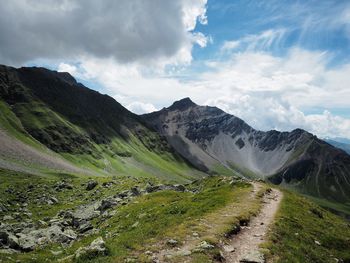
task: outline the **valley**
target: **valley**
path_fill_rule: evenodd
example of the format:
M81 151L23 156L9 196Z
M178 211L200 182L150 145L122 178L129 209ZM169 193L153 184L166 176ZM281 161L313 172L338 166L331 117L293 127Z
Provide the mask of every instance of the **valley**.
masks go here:
M350 231L349 222L327 210L339 211L345 215L350 214L350 156L300 128L289 132L255 130L242 120L215 107L199 106L187 97L160 111L144 115L135 115L112 98L89 89L75 80L70 74L35 67L19 68L0 66L0 219L0 262L232 262L350 262Z

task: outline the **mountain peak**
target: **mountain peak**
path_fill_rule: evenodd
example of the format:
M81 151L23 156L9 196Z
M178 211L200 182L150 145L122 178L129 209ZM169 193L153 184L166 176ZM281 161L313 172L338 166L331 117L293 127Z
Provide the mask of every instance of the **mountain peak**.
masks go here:
M168 109L171 110L185 110L191 107L198 106L188 97L187 97L180 100L174 102Z

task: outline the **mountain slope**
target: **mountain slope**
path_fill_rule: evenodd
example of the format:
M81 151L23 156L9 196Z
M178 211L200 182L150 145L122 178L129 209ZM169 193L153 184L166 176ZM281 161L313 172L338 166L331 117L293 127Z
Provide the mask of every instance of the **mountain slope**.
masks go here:
M339 202L348 202L350 198L350 156L343 151L332 146L303 130L299 129L289 132L268 131L266 132L255 130L242 120L215 107L203 106L198 106L188 98L176 102L171 106L160 111L144 115L143 116L146 121L163 135L167 137L169 142L183 157L188 159L191 163L202 170L214 172L225 170L238 171L246 176L266 178L277 184L281 184L296 188L303 193Z
M5 133L13 139L17 139L45 155L55 156L60 159L64 158L79 167L83 167L95 173L122 174L141 176L151 175L161 177L165 179L184 180L202 175L190 166L173 150L164 137L159 136L157 132L145 126L140 118L123 107L111 97L86 88L67 73L61 73L41 68L23 68L17 69L0 65L0 105L1 109L0 126ZM61 166L50 165L45 168L38 159L33 159L30 165L23 164L23 157L10 161L7 155L3 150L3 163L11 161L18 166L20 162L25 168L36 167L72 172L72 170ZM78 172L85 173L79 168L78 168Z

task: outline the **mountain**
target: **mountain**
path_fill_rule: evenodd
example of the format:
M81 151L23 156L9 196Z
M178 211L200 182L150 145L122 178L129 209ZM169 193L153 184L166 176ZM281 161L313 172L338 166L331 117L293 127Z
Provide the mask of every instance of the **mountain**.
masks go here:
M350 156L343 151L334 147L303 130L297 129L290 132L269 131L265 132L256 130L242 120L215 107L197 105L188 98L185 98L164 109L143 116L144 120L162 135L166 136L170 144L185 158L201 170L211 173L221 173L231 171L238 172L245 176L267 179L273 183L294 188L305 194L338 202L350 202Z
M343 150L349 154L350 154L350 144L348 143L340 142L333 139L325 139L326 142L338 148Z
M203 176L178 155L168 143L166 139L145 125L140 117L130 112L112 98L89 89L76 81L70 74L53 71L43 68L30 67L14 68L0 65L0 105L1 109L0 122L0 136L3 146L0 150L0 167L13 170L28 170L39 173L46 169L65 172L97 174L101 173L110 174L124 174L138 176L149 175L182 181L194 177Z
M214 107L198 106L188 98L174 103L171 107L141 117L130 112L112 98L89 89L76 81L71 75L42 68L14 68L0 65L0 262L219 262L260 262L264 258L269 262L350 262L350 230L348 222L302 196L259 180L253 181L238 176L261 178L302 190L307 193L345 203L335 208L347 215L349 155L302 130L285 133L275 131L263 132L255 130L243 121ZM207 176L211 173L218 176Z

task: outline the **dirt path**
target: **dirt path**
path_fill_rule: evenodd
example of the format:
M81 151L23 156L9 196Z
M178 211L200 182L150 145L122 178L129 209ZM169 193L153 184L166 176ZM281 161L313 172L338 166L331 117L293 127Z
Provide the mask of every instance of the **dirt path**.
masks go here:
M200 219L197 224L202 227L202 231L190 231L193 235L188 235L183 241L181 246L172 248L167 247L165 243L158 244L161 249L157 252L153 254L154 262L173 262L172 259L177 257L181 257L181 261L175 261L184 263L191 262L191 257L185 257L191 255L193 250L197 248L203 240L207 237L213 237L222 231L223 225L231 222L232 218L239 216L242 211L246 211L251 205L256 203L257 194L262 187L262 185L258 183L252 182L253 189L240 196L237 200L228 204L228 205L221 209Z
M276 189L272 189L272 191L265 195L262 208L260 212L257 216L252 219L248 226L243 226L241 231L236 235L233 236L228 243L222 246L224 256L227 263L252 262L265 262L263 255L259 251L259 245L265 241L266 235L277 211L283 196L282 192Z

